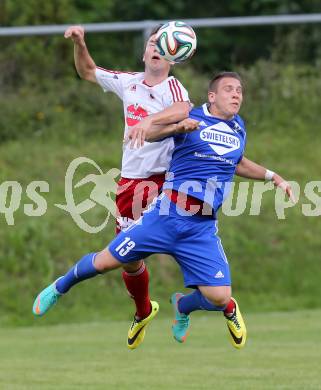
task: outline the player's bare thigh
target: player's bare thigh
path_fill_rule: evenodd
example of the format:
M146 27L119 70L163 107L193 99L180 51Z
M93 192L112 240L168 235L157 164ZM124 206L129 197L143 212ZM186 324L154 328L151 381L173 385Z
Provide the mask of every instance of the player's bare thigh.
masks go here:
M101 250L103 251L98 252L95 258L94 263L95 268L100 272L107 272L107 271L119 268L123 266L123 264L116 259L116 258L112 256L108 249Z
M126 272L134 272L138 270L141 266L144 260L140 260L136 261L126 264L119 262L116 258L112 256L108 249L104 249L96 255L94 262L95 268L100 272L105 272L122 267L123 267Z

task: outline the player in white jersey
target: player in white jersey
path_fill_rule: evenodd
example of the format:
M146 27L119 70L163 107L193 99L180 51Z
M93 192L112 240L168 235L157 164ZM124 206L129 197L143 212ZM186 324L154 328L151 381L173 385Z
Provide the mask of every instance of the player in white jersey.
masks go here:
M171 64L160 56L156 49L155 40L155 35L160 26L153 30L146 44L143 59L145 66L144 72L123 72L108 70L96 66L87 49L84 37L84 29L80 26L72 26L67 29L64 36L73 40L74 44L74 56L76 69L81 78L99 84L105 92L110 91L116 93L123 102L125 123L124 140L130 128L132 134L136 133L144 138L144 134L152 125L165 125L182 120L188 116L190 107L188 93L176 78L169 76ZM151 143L145 142L141 149L138 135L137 149L129 142L124 142L121 175L116 196L116 203L118 215L116 232L128 226L135 220L139 218L143 209L158 195L165 179L165 173L169 165L173 148L173 141L169 138L157 143ZM134 299L136 306L136 313L128 333L128 340L127 344L130 349L136 348L144 339L145 329L141 327L142 320L147 323L154 317L158 310L158 303L150 301L148 288L149 280L148 272L143 261L139 261L124 265L123 278L130 296Z

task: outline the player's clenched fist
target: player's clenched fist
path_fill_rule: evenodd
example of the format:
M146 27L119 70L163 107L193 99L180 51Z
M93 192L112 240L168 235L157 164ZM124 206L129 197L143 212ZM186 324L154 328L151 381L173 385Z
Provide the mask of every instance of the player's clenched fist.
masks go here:
M66 39L70 38L76 43L82 43L84 40L84 28L81 26L71 26L65 31L64 36Z
M199 121L189 118L187 118L177 123L176 131L179 132L184 133L191 132L196 129L198 129Z

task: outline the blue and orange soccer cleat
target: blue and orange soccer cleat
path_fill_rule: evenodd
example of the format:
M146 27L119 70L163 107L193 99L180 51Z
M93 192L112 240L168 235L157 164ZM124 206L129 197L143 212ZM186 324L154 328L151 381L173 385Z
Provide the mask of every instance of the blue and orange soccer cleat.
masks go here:
M56 281L50 285L41 292L36 298L33 305L33 314L37 316L43 316L58 300L61 296L62 294L58 293L55 286Z
M145 335L145 330L150 321L155 317L159 310L159 306L157 302L155 301L151 301L151 312L148 317L144 318L145 319L137 320L135 316L134 319L129 329L128 334L127 345L129 349L135 349L143 342Z
M234 313L230 316L225 315L231 343L235 348L240 349L244 347L246 340L247 336L247 332L245 324L238 305L236 300L234 298L230 298L234 301L235 305Z
M172 303L174 311L175 318L172 326L172 330L175 340L181 343L185 342L186 339L188 335L189 321L189 315L183 314L185 313L180 313L178 309L178 301L185 295L181 293L174 293L171 297L170 302Z

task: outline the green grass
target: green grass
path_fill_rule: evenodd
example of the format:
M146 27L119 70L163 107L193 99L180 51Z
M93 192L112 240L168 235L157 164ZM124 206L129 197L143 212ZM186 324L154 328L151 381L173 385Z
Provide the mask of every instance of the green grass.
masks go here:
M125 344L128 323L124 321L108 321L101 323L47 326L32 328L2 329L0 333L0 388L6 390L86 389L94 390L99 389L140 390L149 389L231 389L235 390L288 389L321 389L320 354L321 345L320 330L321 310L286 313L246 314L249 337L245 349L241 351L234 350L227 340L224 321L218 313L205 316L201 313L194 313L190 338L185 344L180 345L173 340L170 330L170 319L159 318L153 322L148 331L144 345L135 351L129 351Z

